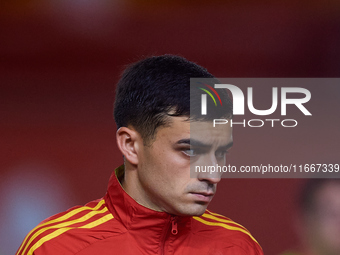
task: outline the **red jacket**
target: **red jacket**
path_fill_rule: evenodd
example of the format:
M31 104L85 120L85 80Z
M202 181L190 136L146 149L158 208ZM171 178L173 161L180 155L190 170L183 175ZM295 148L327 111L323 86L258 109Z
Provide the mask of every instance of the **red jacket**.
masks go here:
M38 255L91 255L96 254L105 255L114 254L119 255L156 254L193 255L207 254L260 255L264 254L256 241L246 229L240 225L221 215L206 211L201 217L183 217L173 216L163 212L157 212L142 206L132 199L122 188L114 173L110 179L109 188L104 198L89 203L85 206L75 207L65 212L53 216L44 221L27 235L18 251L17 255L33 254Z

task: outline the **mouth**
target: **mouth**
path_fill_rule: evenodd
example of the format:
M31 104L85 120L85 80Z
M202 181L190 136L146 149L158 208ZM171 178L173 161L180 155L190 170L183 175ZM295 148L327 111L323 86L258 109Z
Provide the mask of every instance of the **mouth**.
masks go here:
M188 193L190 194L194 197L195 201L203 203L209 203L212 199L214 195L214 193L212 192L192 192Z

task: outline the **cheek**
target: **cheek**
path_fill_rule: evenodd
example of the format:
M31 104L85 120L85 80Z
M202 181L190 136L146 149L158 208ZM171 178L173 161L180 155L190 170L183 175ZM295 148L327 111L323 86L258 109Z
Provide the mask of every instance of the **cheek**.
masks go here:
M159 148L158 150L156 147L153 154L149 154L150 162L151 162L155 165L157 165L159 170L163 172L164 175L181 175L188 171L189 174L190 166L190 159L181 152L173 149L169 149L167 150Z
M181 151L175 150L169 147L168 145L167 149L162 146L155 146L145 151L144 156L142 163L144 175L142 178L146 181L150 180L153 184L151 185L160 192L169 191L167 192L173 193L185 189L185 188L191 180L190 175L190 161L188 157L184 155Z
M155 175L158 175L158 179L160 187L163 191L167 191L169 195L174 194L182 193L182 191L186 189L186 186L191 182L190 173L190 164L189 160L183 160L182 155L178 156L179 155L164 155L164 159L157 164L158 168L154 170L156 171Z

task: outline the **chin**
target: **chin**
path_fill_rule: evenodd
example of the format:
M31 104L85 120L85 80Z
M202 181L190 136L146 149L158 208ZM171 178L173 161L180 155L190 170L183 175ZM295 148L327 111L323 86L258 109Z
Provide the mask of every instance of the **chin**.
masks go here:
M189 206L183 210L180 211L178 215L181 216L201 216L205 211L207 207L207 204L203 205L199 204L196 204L192 206Z

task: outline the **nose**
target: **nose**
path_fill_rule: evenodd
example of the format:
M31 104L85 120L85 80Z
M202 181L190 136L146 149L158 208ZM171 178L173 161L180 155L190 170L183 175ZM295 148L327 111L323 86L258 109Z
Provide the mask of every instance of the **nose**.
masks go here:
M212 184L216 184L221 181L221 175L223 174L218 174L218 175L214 173L210 174L211 173L200 173L197 178L199 179L197 180L208 182L206 183Z
M203 181L205 181L211 184L216 184L221 181L221 178L223 173L222 168L223 166L218 165L218 162L215 155L213 154L210 155L207 155L203 161L202 164L203 162L202 170L203 170L204 167L204 171L201 171L199 172L197 176L198 180Z

